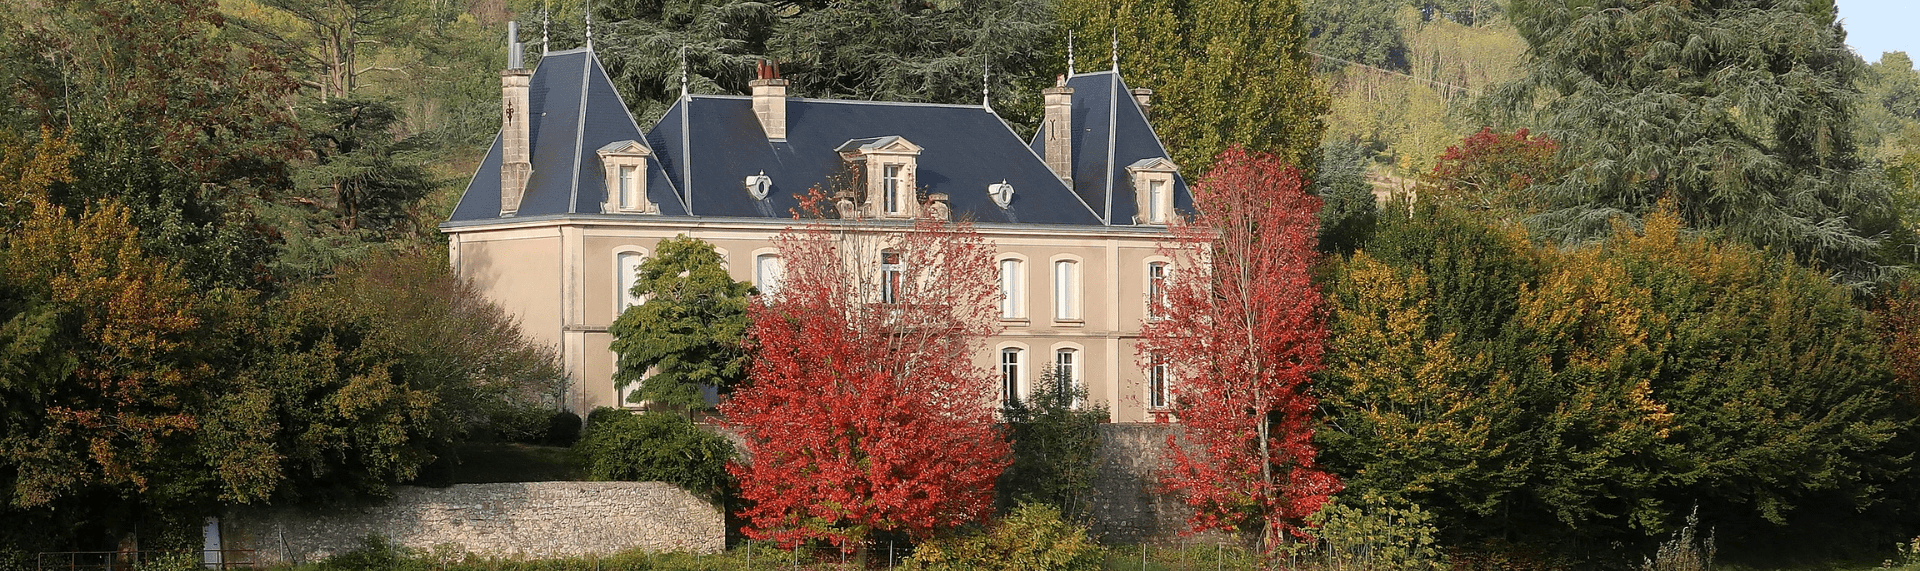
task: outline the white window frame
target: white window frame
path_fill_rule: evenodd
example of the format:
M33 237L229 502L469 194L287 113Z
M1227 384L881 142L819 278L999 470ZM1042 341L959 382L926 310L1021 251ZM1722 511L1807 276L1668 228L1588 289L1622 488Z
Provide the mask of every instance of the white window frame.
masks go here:
M1163 257L1151 257L1146 260L1144 267L1143 293L1145 300L1145 315L1148 320L1160 320L1166 318L1165 311L1167 307L1167 288L1172 277L1173 270L1171 261ZM1157 267L1163 271L1160 276L1155 276L1154 271Z
M778 252L772 249L762 249L754 252L753 259L753 283L763 295L771 295L776 293L784 276L784 264L783 259ZM766 266L767 260L771 260L772 266L771 272Z
M882 188L883 212L887 215L899 215L904 213L903 201L900 195L900 189L904 181L905 165L896 163L884 163L882 167Z
M1148 222L1152 224L1162 224L1166 222L1165 212L1166 204L1170 202L1165 200L1165 188L1167 182L1156 178L1148 180L1148 186L1149 190L1147 199L1148 205Z
M618 209L625 211L635 210L638 202L638 187L637 174L639 169L637 165L617 165L618 174L617 176L619 187L618 191L619 201Z
M648 250L636 245L623 245L614 248L612 252L613 280L613 319L617 319L628 307L641 304L646 300L636 297L629 298L631 286L637 284L637 275L627 275L624 265L628 255L637 256L632 267L635 271L648 259Z
M1014 345L1001 346L996 353L997 370L999 374L999 406L1010 405L1015 399L1024 400L1027 396L1027 385L1024 368L1022 362L1027 351L1024 346ZM1008 356L1012 356L1011 363Z
M1066 372L1065 380L1073 389L1082 390L1086 388L1084 383L1085 371L1089 361L1085 348L1078 343L1061 343L1053 346L1053 364L1056 369ZM1072 356L1071 366L1064 369L1060 367L1062 354L1068 354ZM1077 395L1069 405L1073 408L1081 408L1084 404Z
M891 304L900 303L900 292L898 288L901 281L905 279L906 266L897 252L889 249L880 251L880 302L884 304ZM888 261L891 256L892 262Z
M1084 322L1084 274L1083 261L1076 256L1061 255L1050 260L1050 272L1052 276L1053 320L1057 323L1075 324Z
M1027 258L1016 254L1002 254L996 261L996 269L999 275L998 286L1000 290L999 311L1000 319L1007 321L1025 321L1027 317L1027 301L1029 297L1027 290ZM1008 272L1010 263L1012 272Z
M1150 354L1146 382L1147 398L1146 402L1148 410L1164 410L1172 406L1172 397L1170 388L1172 381L1170 368L1164 356L1156 354Z

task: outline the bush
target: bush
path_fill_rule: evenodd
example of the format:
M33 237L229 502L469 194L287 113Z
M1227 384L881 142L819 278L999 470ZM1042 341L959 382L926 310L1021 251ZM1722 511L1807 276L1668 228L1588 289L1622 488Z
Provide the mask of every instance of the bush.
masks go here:
M962 535L933 540L918 546L910 562L910 567L931 571L1090 571L1100 569L1104 554L1102 549L1087 537L1085 529L1064 521L1058 509L1049 504L1022 504L983 533Z
M547 418L547 426L542 443L546 445L567 447L573 445L580 439L582 430L582 419L576 414L570 411L553 411Z
M725 467L735 452L732 444L724 437L701 429L685 417L668 413L633 414L627 411L602 407L590 414L588 424L574 448L585 467L587 478L595 480L638 481L658 481L670 483L714 501L724 501L735 487Z
M1448 567L1435 543L1436 528L1432 515L1415 505L1395 506L1377 496L1368 495L1351 505L1348 498L1337 498L1307 519L1313 526L1309 531L1324 543L1314 550L1325 559L1326 568L1343 570L1372 569L1400 570L1443 569Z

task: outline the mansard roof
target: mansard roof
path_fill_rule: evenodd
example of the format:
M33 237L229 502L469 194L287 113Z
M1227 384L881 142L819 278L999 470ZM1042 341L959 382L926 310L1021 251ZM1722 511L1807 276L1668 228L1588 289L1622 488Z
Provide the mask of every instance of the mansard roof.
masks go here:
M642 133L594 53L584 49L548 53L529 80L531 175L515 218L599 214L606 198L605 177L597 153L633 140L647 147L647 199L660 206L659 214L623 214L619 216L787 218L810 187L830 191L831 180L848 169L840 147L888 145L901 138L918 147L916 181L926 193L946 193L955 216L979 222L1101 226L1112 220L1126 226L1135 214L1126 164L1167 155L1115 73L1074 76L1075 188L1068 188L1041 160L1038 133L1031 147L987 106L786 98L787 140L768 140L747 96L695 95L680 98L652 128ZM497 135L448 223L478 223L508 220L499 215L502 143ZM1003 182L1014 186L1013 200L1004 208L991 199L988 188ZM744 181L762 173L772 181L765 199L755 198ZM1176 176L1175 208L1190 211L1192 199Z
M1129 88L1116 71L1103 71L1069 76L1066 87L1072 88L1071 120L1074 133L1071 141L1074 191L1105 218L1116 224L1126 224L1138 214L1128 167L1150 159L1162 159L1170 156L1132 96ZM1192 197L1183 176L1175 174L1174 209L1183 212L1192 212ZM1047 127L1043 125L1031 139L1030 146L1037 153L1043 153Z

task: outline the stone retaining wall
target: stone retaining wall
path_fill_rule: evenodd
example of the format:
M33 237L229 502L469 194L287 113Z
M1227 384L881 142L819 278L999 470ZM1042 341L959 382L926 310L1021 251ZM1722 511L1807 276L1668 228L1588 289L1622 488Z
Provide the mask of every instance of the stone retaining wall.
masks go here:
M610 554L635 548L658 552L718 553L725 548L725 524L721 512L707 501L669 484L653 482L532 482L458 485L442 489L399 486L385 503L330 512L310 512L293 509L247 508L233 510L222 521L222 533L228 549L253 549L262 564L309 563L361 547L367 535L384 536L396 545L421 550L447 549L489 556L540 558Z
M1180 544L1218 541L1224 539L1213 534L1188 537L1181 536L1193 511L1172 496L1154 491L1158 472L1168 460L1167 437L1180 435L1180 426L1172 424L1099 424L1101 444L1096 457L1097 472L1089 498L1092 519L1091 530L1096 538L1108 544Z

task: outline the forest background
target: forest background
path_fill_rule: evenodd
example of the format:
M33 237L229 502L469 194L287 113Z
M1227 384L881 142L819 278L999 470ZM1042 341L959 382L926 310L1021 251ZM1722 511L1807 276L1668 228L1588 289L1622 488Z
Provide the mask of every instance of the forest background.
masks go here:
M1040 90L1067 68L1070 32L1078 71L1120 67L1134 87L1156 88L1155 124L1191 181L1231 144L1299 163L1325 199L1322 272L1333 336L1319 386L1323 463L1345 479L1352 504L1433 511L1443 544L1477 553L1564 562L1623 561L1676 531L1692 513L1718 530L1723 552L1759 561L1881 556L1920 530L1914 405L1920 404L1920 300L1909 269L1920 261L1920 75L1903 53L1869 64L1846 52L1829 3L1754 0L1565 2L1482 0L837 0L594 2L594 45L641 124L650 124L678 94L683 45L694 93L744 93L758 59L779 61L797 96L977 103L985 67L992 106L1021 133L1037 124ZM192 545L200 518L234 502L353 502L424 477L462 441L543 426L564 381L548 354L447 273L438 230L496 130L506 20L559 51L585 42L581 0L32 0L0 18L0 267L0 484L8 493L0 544L15 565L33 548L83 544L145 528L155 545ZM1425 199L1375 211L1376 195Z

